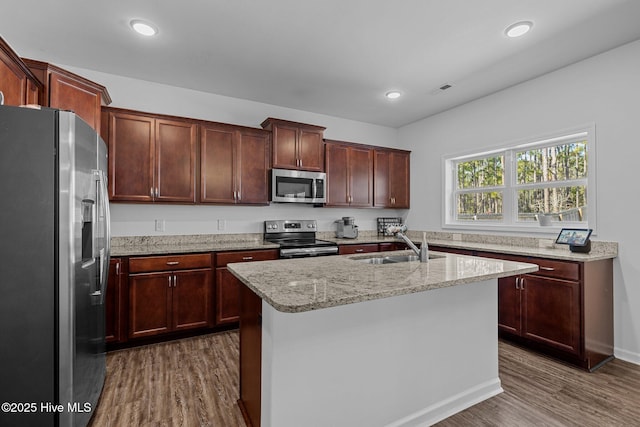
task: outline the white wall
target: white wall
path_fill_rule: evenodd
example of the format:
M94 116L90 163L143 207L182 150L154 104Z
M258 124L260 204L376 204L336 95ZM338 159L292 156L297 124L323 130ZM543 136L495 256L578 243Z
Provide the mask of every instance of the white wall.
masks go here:
M412 206L407 219L415 229L441 230L442 206L442 156L472 150L497 146L512 141L589 123L595 123L597 144L597 227L595 239L619 242L619 256L614 262L615 353L617 357L640 363L640 235L637 226L639 209L637 175L640 165L640 147L637 128L640 116L640 40L516 86L401 128L399 132L399 142L402 147L412 150L411 187Z
M62 65L64 68L106 86L113 101L111 106L149 112L194 118L259 128L264 119L271 117L318 125L326 127L325 138L389 147L397 147L397 133L396 129L255 102L163 85L70 66ZM265 219L317 219L320 231L336 230L333 221L344 216L353 216L361 230L376 230L376 217L406 215L406 211L379 209L357 209L315 208L309 205L276 204L266 207L209 206L112 204L112 231L115 236L178 234L192 234L262 232ZM165 232L155 232L155 220L165 220ZM218 220L224 221L224 229L218 228Z

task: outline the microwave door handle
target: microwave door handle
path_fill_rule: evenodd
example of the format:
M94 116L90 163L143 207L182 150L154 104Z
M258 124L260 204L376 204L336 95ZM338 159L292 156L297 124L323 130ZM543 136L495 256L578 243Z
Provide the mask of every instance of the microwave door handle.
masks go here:
M312 199L316 200L317 190L318 181L317 179L313 179L312 192Z

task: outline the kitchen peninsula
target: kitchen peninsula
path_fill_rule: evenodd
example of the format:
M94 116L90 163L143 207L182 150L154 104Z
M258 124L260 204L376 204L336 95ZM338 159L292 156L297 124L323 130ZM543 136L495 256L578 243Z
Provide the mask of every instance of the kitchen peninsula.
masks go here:
M432 252L428 264L415 261L386 264L369 263L366 259L384 257L385 253L229 264L227 268L247 286L242 286L240 332L240 404L246 419L253 426L291 426L412 425L433 423L501 392L498 374L497 279L537 271L538 265Z

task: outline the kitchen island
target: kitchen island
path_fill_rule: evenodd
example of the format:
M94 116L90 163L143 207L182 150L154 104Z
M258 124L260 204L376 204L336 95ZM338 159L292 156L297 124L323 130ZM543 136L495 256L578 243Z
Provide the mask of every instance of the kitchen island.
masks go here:
M434 253L428 263L413 261L388 264L370 264L366 259L403 254L395 252L230 264L228 269L246 285L242 289L240 331L240 404L249 425L278 426L429 425L501 392L498 375L497 278L537 271L536 265L466 256Z

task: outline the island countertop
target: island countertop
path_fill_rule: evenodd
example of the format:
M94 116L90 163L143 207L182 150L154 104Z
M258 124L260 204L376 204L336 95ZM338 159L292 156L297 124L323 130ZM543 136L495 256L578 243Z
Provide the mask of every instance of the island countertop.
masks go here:
M413 261L390 264L368 264L362 259L382 257L388 255L411 255L412 251L395 251L368 254L303 258L228 264L228 270L277 311L289 313L302 312L406 294L433 290L453 286L462 285L537 271L539 266L533 264L435 252L429 252L434 258L427 263Z

